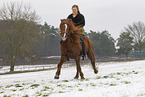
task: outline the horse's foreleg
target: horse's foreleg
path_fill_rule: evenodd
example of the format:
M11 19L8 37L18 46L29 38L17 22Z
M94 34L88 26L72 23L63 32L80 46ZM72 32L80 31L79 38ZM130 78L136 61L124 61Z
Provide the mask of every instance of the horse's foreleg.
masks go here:
M61 73L61 68L65 60L66 60L65 57L61 57L60 61L57 66L57 70L56 74L54 78L57 79L59 79L60 71Z
M77 65L77 69L76 76L75 75L74 79L78 79L79 77L79 70Z
M78 78L79 76L79 72L82 80L83 78L84 80L84 75L81 69L80 64L80 58L75 60L76 61L77 71L75 78Z

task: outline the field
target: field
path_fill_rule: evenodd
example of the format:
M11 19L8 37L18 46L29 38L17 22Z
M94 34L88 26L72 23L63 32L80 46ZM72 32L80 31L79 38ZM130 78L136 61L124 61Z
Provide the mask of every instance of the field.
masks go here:
M99 69L99 72L96 76L93 72L92 68L90 64L86 64L82 65L82 70L84 73L86 79L85 80L77 79L73 79L75 75L76 71L76 67L69 64L64 64L59 80L54 79L54 74L55 76L56 69L52 70L35 72L25 73L12 74L4 75L0 75L0 97L9 97L7 96L14 97L65 97L145 97L145 60L140 60L142 61L122 62L113 62L97 63L97 65ZM54 64L54 68L58 65Z

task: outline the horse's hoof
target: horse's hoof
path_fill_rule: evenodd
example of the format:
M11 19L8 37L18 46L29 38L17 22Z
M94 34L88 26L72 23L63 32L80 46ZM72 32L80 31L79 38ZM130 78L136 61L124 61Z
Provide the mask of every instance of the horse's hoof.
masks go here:
M55 76L54 79L59 79L59 76Z
M74 79L78 79L78 77L74 77Z
M94 70L94 73L97 74L98 72L98 70Z
M86 78L82 77L80 78L83 80Z

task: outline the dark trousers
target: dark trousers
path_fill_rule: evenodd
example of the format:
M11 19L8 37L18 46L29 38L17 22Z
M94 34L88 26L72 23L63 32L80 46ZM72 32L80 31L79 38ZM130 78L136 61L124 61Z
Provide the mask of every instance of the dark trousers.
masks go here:
M85 50L87 49L85 49L84 36L82 33L80 39L82 42L82 56L85 56L86 55L86 51Z

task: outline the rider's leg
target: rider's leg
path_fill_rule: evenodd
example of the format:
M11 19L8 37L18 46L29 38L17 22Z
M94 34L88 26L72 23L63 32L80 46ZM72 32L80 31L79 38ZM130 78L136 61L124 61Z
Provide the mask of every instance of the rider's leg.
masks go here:
M84 58L86 55L85 45L84 40L84 35L82 33L80 40L81 38L82 44L82 55L84 61Z

